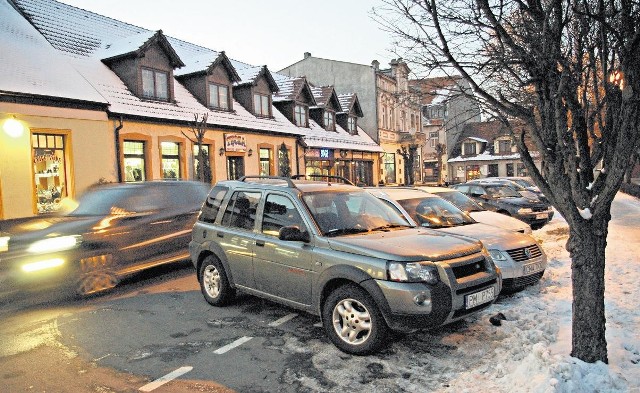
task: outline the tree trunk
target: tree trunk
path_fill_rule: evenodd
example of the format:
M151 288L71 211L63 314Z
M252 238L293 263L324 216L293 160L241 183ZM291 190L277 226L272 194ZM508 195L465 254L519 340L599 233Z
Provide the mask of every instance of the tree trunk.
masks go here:
M572 259L573 307L572 336L572 356L590 363L601 361L608 363L605 329L606 324L604 298L605 283L604 279L605 255L608 219L593 219L573 226L567 247Z

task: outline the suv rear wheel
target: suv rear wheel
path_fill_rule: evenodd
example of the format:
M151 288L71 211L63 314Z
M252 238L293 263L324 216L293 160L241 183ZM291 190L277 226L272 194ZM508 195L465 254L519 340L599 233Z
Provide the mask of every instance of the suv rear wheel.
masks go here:
M208 255L204 260L200 268L199 275L199 280L202 294L208 303L215 306L222 306L228 303L235 295L235 291L230 285L225 269L219 259L212 255Z
M322 316L325 330L331 341L341 350L348 353L358 355L365 355L377 351L385 342L389 330L377 306L369 294L359 286L350 284L339 287L329 294L323 306Z

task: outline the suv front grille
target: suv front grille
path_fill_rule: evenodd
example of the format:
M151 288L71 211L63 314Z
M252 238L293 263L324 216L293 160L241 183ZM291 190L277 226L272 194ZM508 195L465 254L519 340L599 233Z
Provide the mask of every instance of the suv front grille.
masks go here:
M532 209L533 212L546 212L548 209L548 207L544 205L535 205L537 206L533 206Z
M522 262L527 260L537 258L543 254L537 244L533 244L533 245L521 248L509 250L507 252L514 261L518 262Z
M462 264L452 265L451 267L455 277L458 279L474 275L474 274L487 271L487 262L483 256L479 256L479 257L466 261Z

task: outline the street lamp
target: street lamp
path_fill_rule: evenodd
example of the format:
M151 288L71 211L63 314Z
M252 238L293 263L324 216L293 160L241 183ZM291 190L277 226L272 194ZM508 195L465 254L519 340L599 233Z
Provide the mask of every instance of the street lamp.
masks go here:
M18 138L22 135L24 131L24 127L22 123L17 120L15 116L8 119L4 122L3 129L7 135L13 138Z

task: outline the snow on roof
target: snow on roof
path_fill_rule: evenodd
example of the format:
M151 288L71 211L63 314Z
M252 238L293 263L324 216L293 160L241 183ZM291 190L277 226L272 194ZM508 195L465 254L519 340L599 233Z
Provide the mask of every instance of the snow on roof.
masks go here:
M148 31L142 31L126 37L122 37L104 41L100 47L100 48L93 52L93 56L99 59L107 59L120 56L126 54L137 51L139 49L156 34L156 32Z
M508 155L493 155L487 151L482 153L474 156L464 156L466 157L459 156L447 160L448 163L461 162L483 161L504 160L520 160L521 158L520 154L516 153ZM535 151L529 151L530 155L534 158L539 157L539 152Z
M0 90L10 92L87 101L106 104L106 100L88 83L66 58L57 55L56 51L48 41L21 15L10 5L5 1L0 1L0 54Z
M309 123L309 128L304 128L304 134L302 138L305 145L312 148L323 148L340 149L361 151L374 152L384 152L384 150L374 141L358 126L358 133L353 135L350 134L336 123L336 131L327 131L310 118Z
M342 109L341 113L349 113L355 101L356 96L355 93L342 93L344 94L339 94L338 97Z
M254 66L252 67L248 67L238 70L237 70L239 77L240 75L241 80L240 82L236 82L235 85L241 85L250 83L254 83L255 79L260 75L264 68L264 66Z
M468 139L483 143L487 143L489 142L485 139L477 137L468 137L465 139Z

